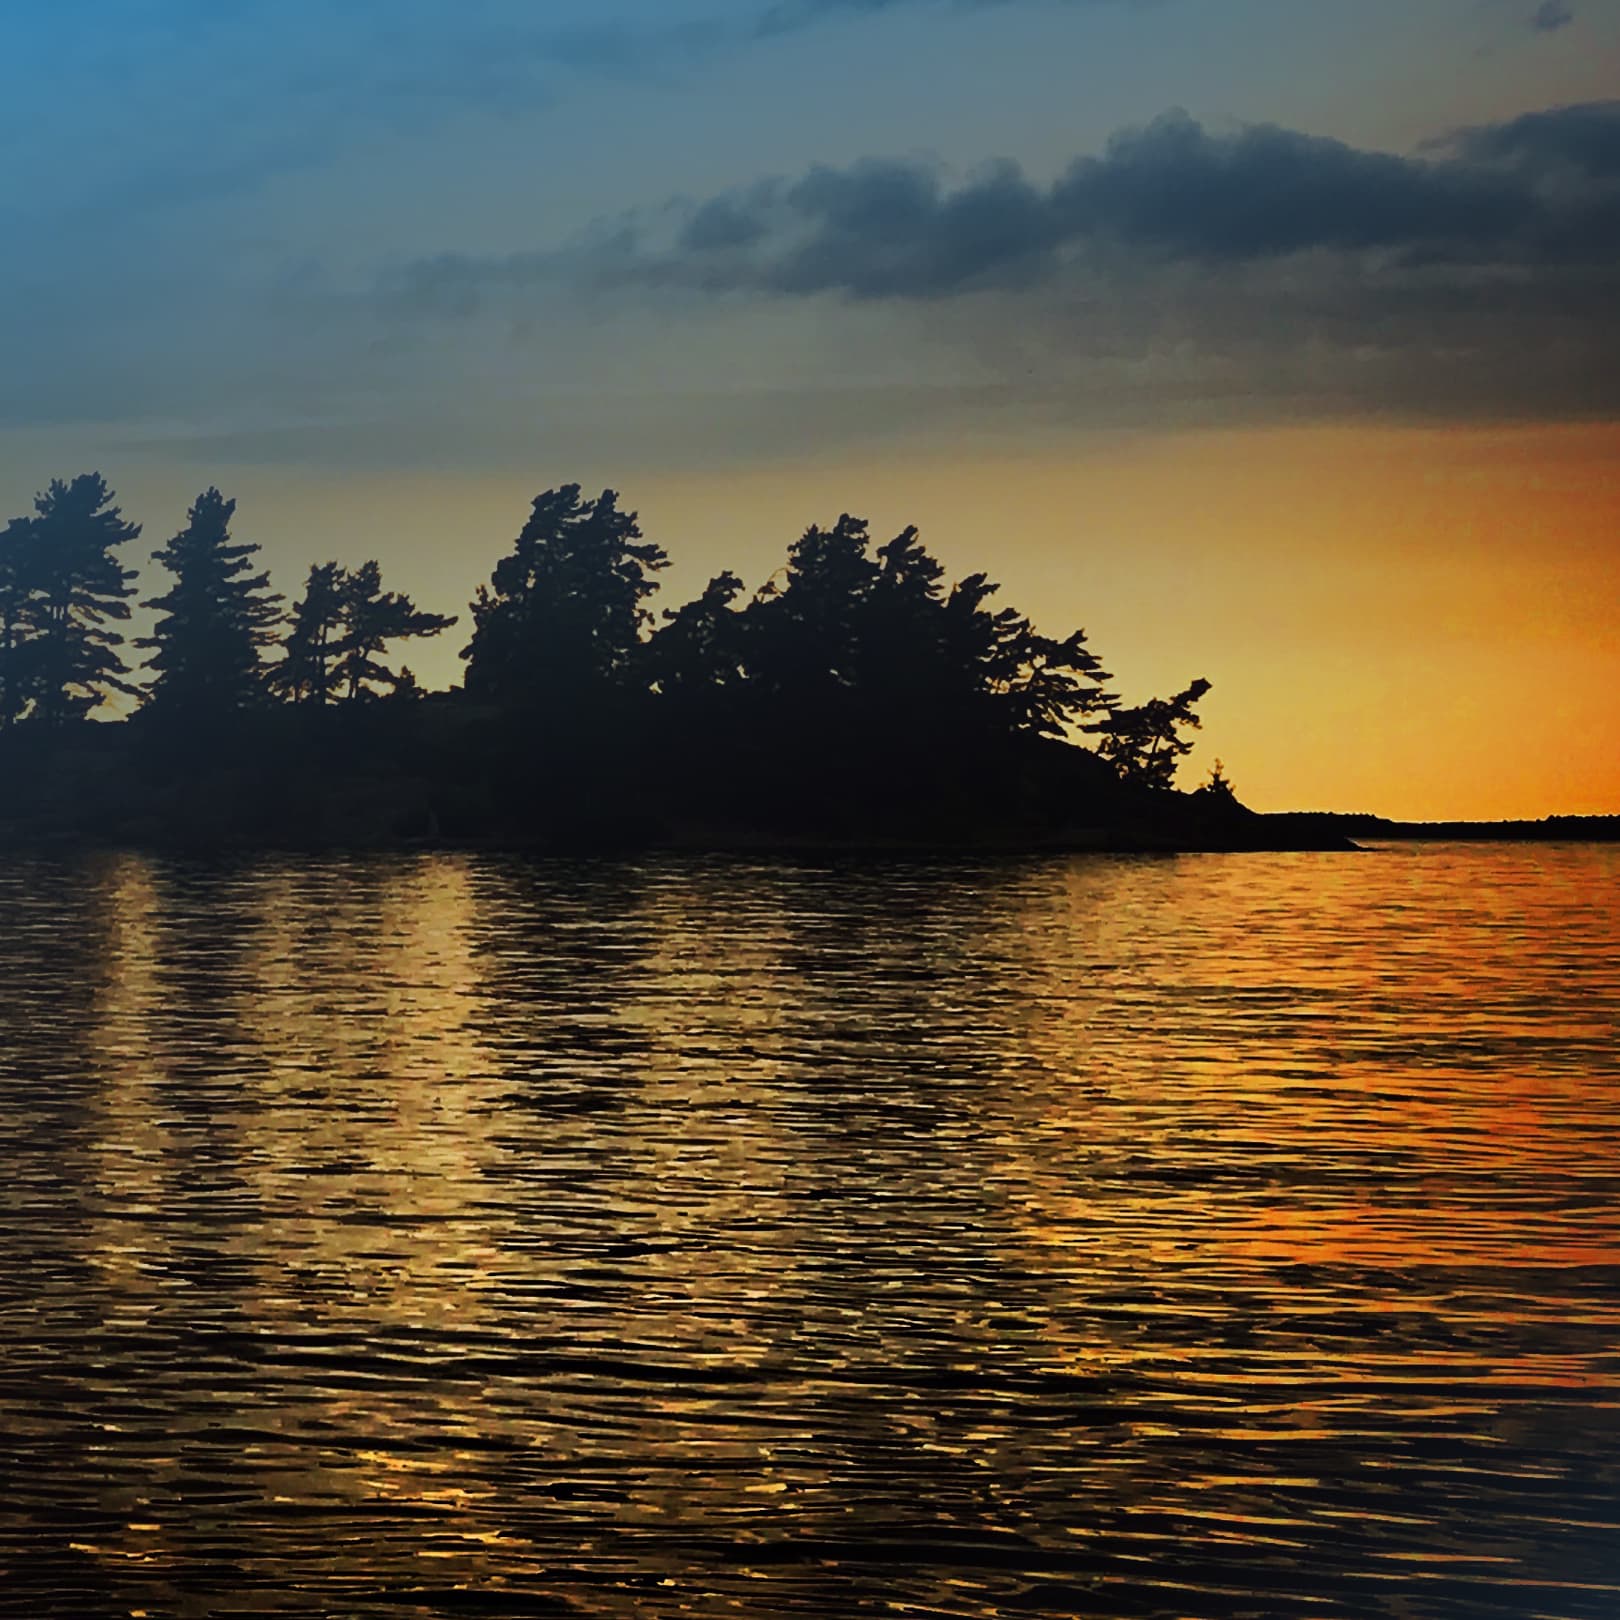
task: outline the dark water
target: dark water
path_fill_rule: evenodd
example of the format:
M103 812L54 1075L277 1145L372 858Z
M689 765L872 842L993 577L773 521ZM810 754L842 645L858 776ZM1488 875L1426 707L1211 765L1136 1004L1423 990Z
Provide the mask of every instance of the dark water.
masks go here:
M444 857L200 865L126 857L0 867L0 1611L25 1616L1389 1616L1620 1616L1620 850L1426 846L1362 855L870 866L681 861L588 865Z

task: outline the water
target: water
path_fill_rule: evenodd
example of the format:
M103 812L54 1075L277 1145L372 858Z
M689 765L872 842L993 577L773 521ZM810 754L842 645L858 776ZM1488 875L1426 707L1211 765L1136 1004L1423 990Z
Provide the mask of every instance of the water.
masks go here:
M0 864L0 1607L27 1616L1286 1616L1614 1616L1620 1612L1620 850L1589 847L1407 846L1367 854L821 865L680 859L591 864L451 856L200 864L124 856Z

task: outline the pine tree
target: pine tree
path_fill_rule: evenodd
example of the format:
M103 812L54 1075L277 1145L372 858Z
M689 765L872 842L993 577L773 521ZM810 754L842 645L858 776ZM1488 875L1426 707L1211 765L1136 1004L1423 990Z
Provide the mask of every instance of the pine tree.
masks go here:
M416 690L415 678L406 669L396 674L379 660L389 641L436 635L456 622L455 618L419 610L407 595L381 590L380 563L371 559L343 578L340 591L342 622L341 652L334 673L347 701L374 695L377 686L391 693Z
M1085 731L1102 736L1096 752L1114 766L1122 781L1130 785L1169 790L1181 758L1192 749L1192 741L1179 735L1181 729L1199 729L1201 722L1193 707L1210 689L1210 681L1200 678L1170 699L1152 699L1140 706L1114 706L1103 719L1082 727Z
M293 702L320 706L341 700L354 701L387 693L406 695L420 691L408 670L394 672L379 660L389 641L434 635L456 623L455 617L419 611L407 595L382 590L379 562L371 559L352 572L333 562L311 566L303 596L294 607L283 659L270 669L270 688Z
M114 549L139 537L140 525L125 522L102 475L89 472L66 482L54 480L35 503L26 591L17 626L30 644L28 658L33 718L52 728L87 715L113 693L135 695L120 649L125 638L108 623L128 620L134 570L124 568L113 555Z
M666 698L693 699L738 686L744 680L742 636L743 615L732 606L743 587L740 578L728 570L712 578L698 597L676 609L663 611L663 623L651 636L645 648L645 668L652 683Z
M35 523L26 517L11 520L0 534L0 731L8 730L23 714L32 700L31 664L34 652L33 632L26 613L37 546Z
M649 576L668 564L663 548L644 541L634 513L619 511L617 493L607 489L596 500L581 500L580 485L572 484L539 495L512 551L496 564L489 587L480 587L472 607L474 630L466 650L468 691L500 702L527 707L568 702L629 687L641 669L641 632L652 616L641 604L658 586Z
M992 611L985 605L1000 587L978 572L958 582L945 602L947 663L958 706L976 712L1001 730L1056 737L1087 715L1098 712L1114 702L1102 685L1112 678L1088 647L1085 632L1077 630L1062 641L1037 633L1029 619L1010 607Z
M232 541L229 526L237 505L212 487L199 496L188 512L186 526L152 557L175 576L169 591L143 604L160 615L153 634L135 644L153 651L143 665L156 673L146 699L155 714L191 722L224 716L256 706L264 698L266 669L261 650L275 643L281 598L270 592L268 574L252 572L249 559L260 550L256 544Z
M291 626L284 641L284 657L270 668L267 679L270 690L291 702L324 705L334 697L339 687L335 669L343 654L344 604L343 596L344 572L336 562L312 565L306 580L304 595L293 607Z
M790 546L780 585L771 580L748 607L749 664L762 691L800 711L820 711L853 693L861 680L866 609L881 569L868 553L869 534L867 522L844 513L830 530L813 524Z

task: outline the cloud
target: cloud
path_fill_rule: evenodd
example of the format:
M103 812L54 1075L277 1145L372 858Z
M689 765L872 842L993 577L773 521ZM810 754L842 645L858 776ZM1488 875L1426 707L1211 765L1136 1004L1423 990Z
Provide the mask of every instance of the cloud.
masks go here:
M1079 158L1051 185L1037 185L1012 163L998 163L958 186L924 163L869 159L845 168L817 166L798 178L767 180L656 214L622 219L570 253L491 259L451 254L410 267L394 286L441 309L475 307L483 291L576 274L594 280L790 298L829 295L855 300L920 301L1062 280L1090 270L1189 263L1216 270L1310 255L1348 256L1395 268L1448 264L1459 274L1602 265L1620 250L1620 112L1618 102L1569 107L1457 133L1415 158L1371 151L1265 124L1218 136L1179 111L1115 136L1102 156Z
M394 318L517 312L532 300L578 296L627 309L674 298L690 318L717 319L726 308L816 308L830 331L840 310L885 313L896 344L960 343L979 377L1027 376L1032 400L1103 364L1162 402L1247 393L1257 410L1554 416L1620 412L1620 102L1567 107L1453 133L1413 156L1376 152L1270 125L1214 134L1181 112L1122 133L1045 185L1005 162L954 184L936 166L877 159L780 178L607 223L594 240L559 251L488 258L452 253L404 267L386 287Z
M1508 165L1532 188L1567 177L1578 186L1590 186L1590 197L1613 208L1614 188L1620 185L1620 102L1602 102L1534 112L1498 124L1461 130L1429 148L1468 164L1497 171Z
M1570 0L1542 0L1530 17L1530 26L1534 32L1551 33L1560 30L1574 22L1575 13Z

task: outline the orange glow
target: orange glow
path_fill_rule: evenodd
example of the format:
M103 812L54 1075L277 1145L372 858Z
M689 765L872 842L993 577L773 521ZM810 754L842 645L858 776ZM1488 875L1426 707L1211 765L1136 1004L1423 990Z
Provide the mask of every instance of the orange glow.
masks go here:
M299 480L279 468L208 469L238 494L281 584L333 551L387 557L392 579L428 607L458 612L512 538L537 490L568 480L617 487L673 560L654 608L677 605L725 567L758 585L805 526L853 510L885 536L912 522L955 575L983 568L1003 582L1003 598L1055 633L1083 625L1129 699L1172 691L1199 674L1213 681L1200 745L1183 772L1191 786L1219 755L1245 801L1256 808L1365 810L1405 818L1490 818L1620 811L1620 632L1620 424L1474 428L1298 428L907 441L761 464L664 469L622 460L450 477L425 472ZM458 682L466 616L453 632L422 648L418 673L427 686ZM161 491L135 468L127 480L132 510L159 506Z
M694 481L651 489L641 506L679 561L700 545L712 567L786 540L800 523L856 509L884 532L911 521L955 571L987 566L1010 600L1055 632L1083 624L1129 697L1172 691L1197 674L1213 680L1200 748L1186 767L1189 786L1220 756L1246 802L1259 809L1332 808L1415 818L1486 818L1620 812L1620 664L1620 425L1460 429L1339 428L1248 430L1143 437L1101 436L1019 453L965 445L957 455L894 456L879 464L779 467L729 479L725 526L703 520L713 484Z

